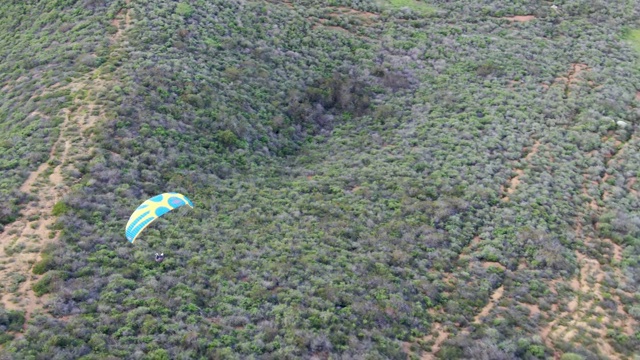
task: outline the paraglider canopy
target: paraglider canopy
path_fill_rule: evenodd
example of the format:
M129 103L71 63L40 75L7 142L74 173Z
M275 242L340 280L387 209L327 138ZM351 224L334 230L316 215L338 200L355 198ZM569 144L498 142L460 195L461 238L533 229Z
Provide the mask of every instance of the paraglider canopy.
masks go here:
M155 220L166 213L183 206L187 205L193 209L193 203L185 196L181 194L172 192L157 195L143 202L131 215L125 229L125 234L129 242L133 243L140 233Z

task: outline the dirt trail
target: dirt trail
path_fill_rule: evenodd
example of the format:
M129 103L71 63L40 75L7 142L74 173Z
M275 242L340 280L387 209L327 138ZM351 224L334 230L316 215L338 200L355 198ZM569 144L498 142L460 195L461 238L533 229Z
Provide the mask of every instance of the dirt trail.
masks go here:
M443 343L451 334L445 329L441 323L437 322L433 322L431 327L430 334L418 339L414 339L413 342L424 343L432 343L430 350L421 352L420 359L423 360L428 360L435 359L437 353L440 349ZM469 252L480 244L482 240L480 236L476 234L459 255L460 259L465 258L469 258ZM405 342L403 345L403 349L405 353L411 356L415 356L410 349L412 342ZM454 278L454 273L446 273L442 279L443 282L451 284L451 283ZM443 311L442 309L432 309L428 310L433 318L437 318L439 313ZM437 333L437 336L433 336Z
M620 297L627 294L622 290L627 279L619 266L623 260L622 247L608 238L599 236L600 223L596 221L588 225L582 224L579 217L576 223L575 236L582 242L585 249L577 249L575 253L579 268L579 274L569 283L574 296L564 300L564 311L560 312L554 311L546 317L554 319L541 329L541 336L550 348L555 349L555 341L577 341L610 359L621 359L626 357L617 352L612 345L615 340L607 332L612 331L629 336L634 336L637 321L627 313ZM582 195L587 199L583 210L584 214L596 219L607 211L607 198L609 197L607 181L612 176L605 172L596 181L586 173L583 176ZM607 168L617 164L615 160L627 144L616 141L613 154L606 154L602 160ZM588 250L593 248L608 249L600 260L591 256ZM629 191L635 180L630 179L626 187ZM603 142L611 141L612 134L603 138ZM613 280L620 285L611 286L607 279ZM585 66L576 68L575 72L583 70ZM594 152L587 156L600 156Z
M445 329L443 329L442 325L438 323L434 323L433 326L432 333L438 333L437 337L434 340L433 334L425 336L422 341L434 341L430 352L423 352L420 358L422 360L436 360L435 354L439 351L441 346L444 341L448 338L449 334Z
M125 32L130 28L131 24L130 7L129 9L130 0L126 0L126 6L119 10L115 17L111 20L111 24L118 30L110 37L112 43L118 42L122 37ZM121 21L124 21L124 27L120 27Z
M504 293L504 286L501 286L492 294L491 299L485 306L480 313L475 316L474 319L473 323L480 323L482 318L486 317L497 303L499 302L502 297Z
M29 175L20 188L22 192L32 194L34 199L26 205L18 219L12 223L5 226L5 230L0 235L0 300L6 309L25 311L26 324L32 315L45 307L46 295L38 298L31 287L41 278L32 272L33 265L42 259L41 251L48 245L57 241L59 233L52 229L56 218L51 214L54 207L69 191L70 173L76 160L94 152L90 142L91 135L89 130L95 126L96 122L104 118L104 110L102 106L90 103L87 99L113 85L111 81L104 80L99 77L98 68L64 86L52 85L49 90L70 89L73 97L79 91L86 92L90 96L82 97L74 97L73 104L68 108L61 109L60 114L65 117L59 128L59 134L50 151L47 161L39 165L37 169ZM121 30L117 19L112 22L119 30L109 38L113 42L118 42L131 24L129 11L124 13L125 25ZM47 117L37 110L29 116Z
M486 269L493 267L495 267L499 268L504 271L506 268L504 265L498 262L492 261L483 261L481 264L482 267Z
M513 22L527 22L535 19L537 18L533 15L518 15L516 16L508 17L504 17L502 18Z
M33 313L44 306L47 297L38 298L31 288L41 277L32 273L32 266L42 259L41 252L47 245L56 242L59 232L52 230L55 220L52 210L68 191L68 182L64 172L72 169L76 158L94 152L89 143L89 137L79 130L88 129L94 126L99 117L85 116L87 106L79 99L75 99L74 104L78 109L73 112L67 108L60 110L65 118L59 128L59 135L50 152L48 160L39 166L20 187L20 191L34 195L34 200L27 204L20 218L5 227L5 231L0 234L0 268L1 289L0 298L5 308L25 311L25 316L28 321ZM78 89L96 91L87 85L90 73L67 86L71 88L80 85Z
M627 182L626 187L630 193L631 192L634 196L638 196L638 191L633 188L635 183L636 183L637 179L636 177L630 177Z
M28 204L22 213L22 217L6 227L4 232L0 234L0 259L5 267L0 272L3 287L1 297L2 303L7 309L16 310L25 310L27 321L32 312L42 305L42 299L37 298L32 290L32 286L39 277L32 274L31 269L34 263L41 259L41 250L48 244L56 241L58 234L50 230L55 220L51 213L54 206L64 195L67 189L63 181L62 168L69 160L68 153L70 142L67 138L67 133L72 124L71 117L67 113L64 121L60 126L60 133L50 152L48 161L40 165L37 170L30 175L20 188L22 192L33 194L36 199ZM64 151L60 154L56 154L56 150L60 144L64 144ZM59 163L51 170L50 163Z
M571 86L578 82L579 76L582 72L587 71L590 69L588 65L579 63L572 64L570 69L566 76L562 76L555 79L557 83L565 83L565 94L569 95Z
M624 311L619 295L607 294L617 304L616 319L601 306L601 302L606 298L605 294L611 290L603 289L602 285L606 277L605 271L599 261L576 250L576 256L580 270L579 275L570 282L571 290L575 293L575 297L566 302L565 311L558 313L556 308L551 315L555 319L542 328L540 334L548 347L554 348L553 340L558 339L565 341L572 341L575 335L585 332L593 334L588 340L601 353L612 359L625 358L616 352L607 339L607 328L614 328L629 336L633 336L633 327L637 322ZM613 243L613 258L619 258L620 247ZM616 268L615 277L622 281L622 273ZM592 322L602 323L602 327L593 327ZM594 240L585 236L585 243L589 243Z
M509 195L513 194L516 190L521 181L520 178L524 174L524 170L520 169L515 169L516 176L515 176L509 180L509 184L506 190L506 194L504 194L504 186L502 189L503 196L502 201L506 202L510 201ZM527 155L522 159L526 162L530 162L533 156L537 154L541 143L540 140L536 140L536 141Z

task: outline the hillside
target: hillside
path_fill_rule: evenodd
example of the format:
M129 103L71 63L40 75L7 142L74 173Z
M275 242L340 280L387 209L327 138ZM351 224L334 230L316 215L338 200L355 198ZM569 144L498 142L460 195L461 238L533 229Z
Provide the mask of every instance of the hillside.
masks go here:
M263 1L204 0L160 1L57 0L25 2L15 0L0 4L0 200L6 205L0 212L0 347L0 359L299 359L534 359L633 359L640 350L639 266L640 252L639 146L640 82L638 3L631 1L568 1L556 2L393 0L374 2L333 0ZM131 245L123 234L130 213L145 199L168 190L188 195L195 209L180 209L156 221ZM168 255L163 263L153 262L154 252Z

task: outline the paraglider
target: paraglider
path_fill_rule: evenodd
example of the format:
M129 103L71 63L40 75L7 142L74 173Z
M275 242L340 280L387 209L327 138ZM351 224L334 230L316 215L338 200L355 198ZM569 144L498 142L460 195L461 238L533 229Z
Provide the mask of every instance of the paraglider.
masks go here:
M143 202L131 215L125 229L125 234L128 241L133 243L145 228L158 218L171 211L186 205L193 208L193 204L185 195L173 192L157 195ZM156 262L160 262L165 259L163 253L159 255L156 252Z

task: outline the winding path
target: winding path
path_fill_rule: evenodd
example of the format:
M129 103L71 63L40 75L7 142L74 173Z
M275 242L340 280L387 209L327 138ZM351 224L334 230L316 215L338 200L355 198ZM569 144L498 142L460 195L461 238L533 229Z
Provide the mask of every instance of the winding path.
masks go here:
M92 147L90 129L94 127L98 121L104 118L104 108L87 99L95 99L97 94L114 85L114 81L102 79L98 68L64 86L52 85L49 90L69 89L74 97L73 103L70 107L61 109L59 115L65 117L59 128L59 134L50 151L48 159L29 175L20 188L22 192L32 194L34 200L28 203L17 220L7 225L0 235L0 300L6 309L24 311L25 315L25 326L34 313L42 311L46 305L46 295L38 298L32 289L41 276L33 274L33 266L42 259L42 252L47 245L55 243L58 239L60 233L53 229L56 219L52 214L53 207L68 193L71 176L76 161L81 157L91 156L96 150ZM131 18L128 0L127 7L119 11L112 23L119 30L109 38L112 43L120 43L131 24ZM35 110L30 116L47 116ZM122 16L125 25L121 28L119 21ZM78 92L86 93L87 96L74 96Z

